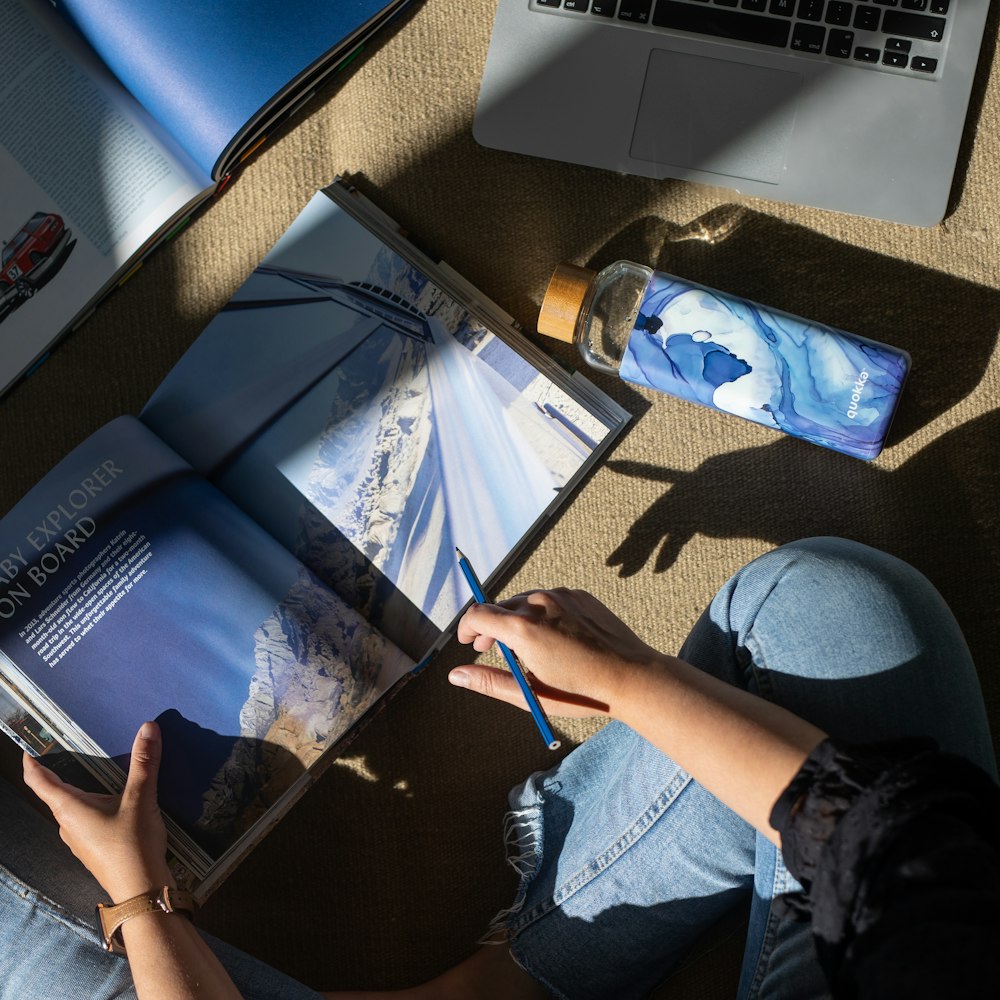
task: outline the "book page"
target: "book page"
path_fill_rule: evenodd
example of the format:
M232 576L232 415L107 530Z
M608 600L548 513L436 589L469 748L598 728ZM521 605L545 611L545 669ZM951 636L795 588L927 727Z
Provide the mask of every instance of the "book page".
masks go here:
M416 659L422 657L469 601L469 589L457 566L454 549L459 546L486 581L554 506L610 429L409 262L322 193L316 197L222 313L208 327L152 397L141 418L237 502L341 596Z
M313 0L259 0L252 4L222 0L205 3L178 3L174 0L58 0L57 6L145 108L173 134L205 172L220 179L219 160L235 136L275 98L285 94L300 75L333 51L348 50L355 35L370 21L399 0L353 0L349 3L318 3Z
M0 387L17 377L101 291L159 230L205 192L212 183L149 118L94 57L92 52L46 5L22 0L0 0L0 62L5 67L0 82L0 175L5 179L0 194L0 238L4 243L0 273Z
M159 791L162 808L209 857L219 857L414 664L368 625L243 513L132 417L122 417L95 434L68 456L0 522L0 676L8 693L65 744L96 758L111 758L123 775L134 734L145 719L157 719L163 731L165 752ZM17 730L19 723L10 716L5 728ZM113 774L106 760L97 773Z

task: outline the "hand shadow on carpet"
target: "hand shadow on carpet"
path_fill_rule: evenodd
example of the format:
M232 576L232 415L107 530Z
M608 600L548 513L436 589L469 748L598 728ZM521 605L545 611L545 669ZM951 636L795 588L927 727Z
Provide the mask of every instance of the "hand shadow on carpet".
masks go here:
M654 558L654 572L664 572L676 562L686 544L697 534L718 538L754 537L776 545L811 535L842 535L893 553L919 568L934 582L955 612L980 668L994 657L993 620L1000 601L1000 540L997 535L995 499L1000 488L1000 410L991 411L941 436L893 471L784 437L771 444L712 456L690 473L651 463L611 460L607 466L619 474L668 484L667 490L638 518L607 561L623 576L632 576ZM982 678L988 701L1000 699L1000 673Z

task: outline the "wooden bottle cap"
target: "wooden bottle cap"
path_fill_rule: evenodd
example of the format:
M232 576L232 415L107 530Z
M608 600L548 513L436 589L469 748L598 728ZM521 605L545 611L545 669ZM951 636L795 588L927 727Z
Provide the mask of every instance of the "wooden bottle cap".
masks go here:
M559 263L550 280L544 295L536 327L539 333L569 343L573 342L578 318L595 274L594 270L567 263Z

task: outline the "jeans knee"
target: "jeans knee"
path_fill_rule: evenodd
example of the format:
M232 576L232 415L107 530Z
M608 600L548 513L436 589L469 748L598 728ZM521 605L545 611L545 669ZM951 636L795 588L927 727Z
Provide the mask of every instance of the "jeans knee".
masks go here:
M897 598L911 590L936 593L923 574L899 558L855 540L836 536L817 536L797 540L783 545L761 557L745 569L763 571L773 582L781 579L788 583L800 583L815 593L833 593L863 585L862 589L868 595L882 587Z
M960 636L949 608L929 581L913 567L891 555L850 539L820 536L792 542L770 552L740 570L720 595L730 630L741 646L753 637L769 637L806 654L810 648L830 654L839 649L865 650L870 660L873 648L888 643L901 655L904 646L912 652L932 641L937 630L960 643Z
M782 545L761 557L761 561L778 558L786 561L823 567L836 564L865 565L880 561L887 555L883 551L849 538L838 536L813 536L795 540Z
M930 735L944 748L963 754L991 771L992 749L976 670L957 620L932 583L914 567L891 555L849 539L807 538L775 549L737 573L720 608L742 658L746 683L766 697L847 740L893 739L903 735Z

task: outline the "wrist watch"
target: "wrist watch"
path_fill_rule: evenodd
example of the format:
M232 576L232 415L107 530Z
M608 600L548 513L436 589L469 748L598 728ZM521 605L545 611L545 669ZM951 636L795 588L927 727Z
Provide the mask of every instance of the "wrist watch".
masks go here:
M117 904L98 903L96 908L105 950L124 955L126 951L120 928L122 924L133 917L147 913L181 913L193 920L196 904L191 892L165 886L155 887Z

